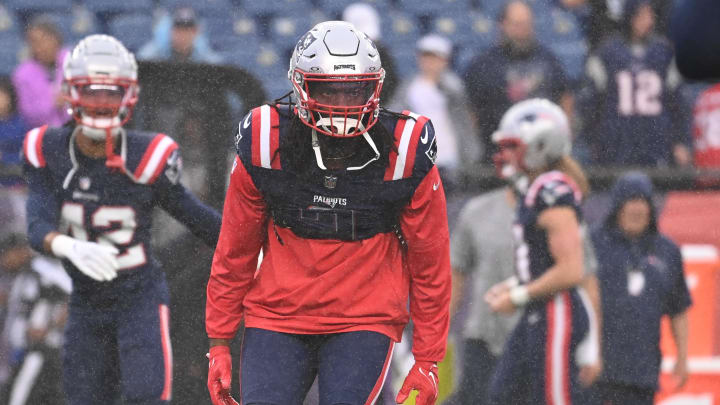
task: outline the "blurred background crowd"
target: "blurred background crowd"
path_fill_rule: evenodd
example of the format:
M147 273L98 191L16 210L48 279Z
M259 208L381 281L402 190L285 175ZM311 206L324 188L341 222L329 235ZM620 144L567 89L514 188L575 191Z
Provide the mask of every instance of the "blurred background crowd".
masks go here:
M570 117L574 134L573 155L588 171L595 189L584 209L590 226L599 221L610 204L606 190L611 180L628 168L640 168L650 174L660 192L656 198L662 207L666 191L717 188L713 170L720 167L720 88L713 83L685 81L675 68L673 47L668 38L673 0L379 0L359 2L347 0L210 0L195 2L181 0L1 0L0 5L0 281L0 389L4 394L45 372L49 382L58 378L57 359L65 313L63 300L71 286L57 263L31 253L24 238L24 189L20 152L25 131L42 124L62 125L68 118L60 91L63 58L78 40L92 33L109 33L124 43L140 61L141 100L130 126L167 133L180 143L185 163L183 181L195 194L216 207L221 206L232 149L233 128L250 107L285 96L290 90L287 74L289 57L298 38L317 22L330 19L349 20L376 42L386 73L381 105L395 111L410 110L432 118L439 142L438 164L446 186L450 224L454 228L464 204L472 197L500 184L493 178L491 136L504 110L521 100L540 96L557 102ZM175 363L175 403L201 404L205 399L205 340L203 323L204 293L212 251L204 248L169 217L159 218L155 241L171 285ZM18 366L38 347L47 353L45 366L23 373ZM466 310L477 297L468 292L464 297ZM462 321L454 321L455 332L462 336ZM459 302L458 317L468 316Z

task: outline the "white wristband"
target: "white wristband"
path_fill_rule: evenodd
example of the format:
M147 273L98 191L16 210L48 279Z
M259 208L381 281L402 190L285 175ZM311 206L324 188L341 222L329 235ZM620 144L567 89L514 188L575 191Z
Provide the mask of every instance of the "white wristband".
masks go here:
M75 242L74 238L64 235L60 234L55 236L52 240L50 248L52 252L56 257L61 258L65 258Z
M530 298L528 290L525 285L517 285L519 286L512 287L509 292L510 299L513 304L517 307L521 307L527 304Z

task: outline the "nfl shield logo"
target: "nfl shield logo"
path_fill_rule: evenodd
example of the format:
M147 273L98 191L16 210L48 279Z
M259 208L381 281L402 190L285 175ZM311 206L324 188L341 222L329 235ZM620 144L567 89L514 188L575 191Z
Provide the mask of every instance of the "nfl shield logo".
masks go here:
M91 182L89 178L87 177L81 177L79 180L79 185L80 189L85 191L89 189L91 184Z
M324 177L324 186L329 189L333 189L336 187L337 181L337 176L328 175Z

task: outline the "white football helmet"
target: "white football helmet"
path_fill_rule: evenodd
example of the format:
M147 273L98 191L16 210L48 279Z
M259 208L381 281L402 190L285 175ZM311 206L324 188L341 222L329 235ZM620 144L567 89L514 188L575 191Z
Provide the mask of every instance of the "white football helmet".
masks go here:
M137 65L133 54L128 51L120 41L109 35L90 35L81 40L66 58L63 67L63 94L70 106L71 115L83 129L83 134L95 140L103 140L107 136L116 136L121 128L130 118L134 106L138 100Z
M302 122L320 133L335 137L352 137L364 134L378 121L380 93L385 74L382 66L377 48L367 35L348 22L340 21L326 21L318 24L300 38L296 45L290 61L288 76L293 88L298 114Z
M559 106L546 99L535 98L518 102L506 111L501 120L499 127L492 135L492 140L498 147L498 151L493 157L498 175L502 178L515 180L532 171L537 171L547 167L571 152L571 132L567 116Z

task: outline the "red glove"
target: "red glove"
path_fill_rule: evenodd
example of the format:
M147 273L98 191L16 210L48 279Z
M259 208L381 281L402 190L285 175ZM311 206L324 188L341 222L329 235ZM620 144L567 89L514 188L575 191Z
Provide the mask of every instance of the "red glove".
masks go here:
M406 400L413 389L419 391L415 401L416 405L434 405L438 397L438 366L433 362L422 361L416 362L408 374L396 398L396 403L401 404Z
M207 384L211 399L213 405L240 405L230 394L230 390L232 369L232 361L229 346L218 345L210 348L209 352L207 356L209 360L208 380Z

